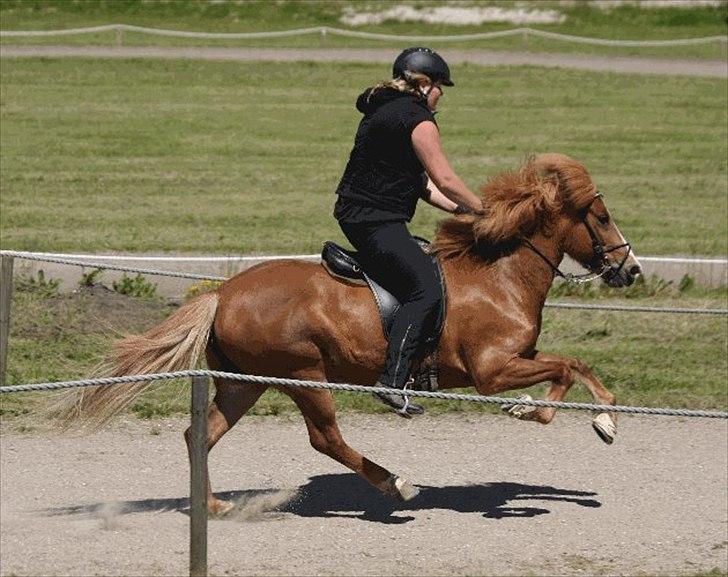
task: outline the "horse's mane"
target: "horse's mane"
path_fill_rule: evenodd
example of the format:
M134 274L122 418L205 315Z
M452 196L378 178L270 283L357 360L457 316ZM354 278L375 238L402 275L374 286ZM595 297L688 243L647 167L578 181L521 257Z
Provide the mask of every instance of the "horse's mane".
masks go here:
M566 209L577 211L586 207L593 199L596 189L585 167L568 156L552 153L530 157L517 171L507 171L492 178L482 187L485 214L481 216L463 216L447 219L440 224L433 245L434 250L442 259L485 251L492 256L505 252L520 244L520 237L528 237L538 231L548 232L555 215Z

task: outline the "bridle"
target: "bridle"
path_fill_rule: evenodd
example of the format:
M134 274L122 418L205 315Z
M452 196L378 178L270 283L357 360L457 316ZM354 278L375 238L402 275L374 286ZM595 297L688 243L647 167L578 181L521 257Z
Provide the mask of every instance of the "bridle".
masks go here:
M587 266L591 271L583 274L564 273L546 256L531 243L526 237L521 238L527 246L547 263L553 272L554 276L559 276L569 283L580 284L590 282L602 277L608 272L616 274L621 271L631 251L631 245L627 242L618 245L606 246L602 243L593 227L589 222L587 218L590 212L591 206L596 199L603 197L602 193L597 192L587 206L583 209L584 213L582 221L592 241L592 247L594 254L594 258ZM615 269L606 258L610 252L626 247L627 251Z

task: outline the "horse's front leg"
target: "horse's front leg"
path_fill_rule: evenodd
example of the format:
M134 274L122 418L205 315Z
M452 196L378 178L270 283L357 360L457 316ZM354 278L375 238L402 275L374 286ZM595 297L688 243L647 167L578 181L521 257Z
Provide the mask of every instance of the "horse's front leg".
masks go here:
M552 381L544 400L555 401L561 401L574 383L574 375L569 364L559 357L540 358L538 353L533 359L518 357L513 357L505 362L497 363L492 359L479 365L480 369L472 371L476 379L475 386L479 393L486 395L494 395L505 391L524 388L543 382ZM515 411L511 409L509 414L523 420L532 420L547 425L554 417L555 409L542 407L534 409L526 406ZM500 367L494 369L494 365Z
M497 370L493 370L494 360L483 364L486 370L474 371L477 389L481 394L490 395L505 391L528 387L543 382L552 381L544 400L560 402L578 377L584 382L600 404L614 404L615 399L594 376L585 364L576 359L538 352L532 359L518 357L514 357L500 364ZM595 417L592 423L595 430L604 442L611 444L616 434L616 415L609 413L602 413ZM525 405L522 410L509 409L509 414L523 420L530 420L545 424L552 422L556 412L556 408L540 407L530 411Z
M534 359L549 362L559 362L567 364L576 376L576 378L584 384L590 392L596 403L606 405L612 405L616 404L616 400L615 395L610 392L593 373L588 365L579 359L571 357L564 357L538 351Z
M601 382L593 373L588 365L576 358L570 357L564 357L548 353L538 352L534 359L549 362L560 362L568 365L575 377L586 386L597 404L606 405L616 405L616 398ZM616 434L617 413L609 412L603 412L595 416L592 422L593 428L602 440L608 444L612 443ZM552 419L556 409L550 408L538 408L545 414L550 414ZM553 384L547 395L549 400L563 400L563 395L550 399L548 395L559 385Z

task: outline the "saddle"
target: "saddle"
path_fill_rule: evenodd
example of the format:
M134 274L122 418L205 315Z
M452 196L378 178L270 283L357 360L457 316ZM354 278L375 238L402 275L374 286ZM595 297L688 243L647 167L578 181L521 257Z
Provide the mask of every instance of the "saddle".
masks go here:
M394 319L401 306L397 298L372 279L361 266L357 252L348 250L331 241L325 241L320 262L331 276L348 284L368 286L371 290L378 309L384 336L388 339ZM414 381L412 389L419 390L437 391L437 363L436 352L445 319L446 307L446 289L440 263L433 254L431 258L442 292L442 302L432 334L425 339L425 358L413 375ZM428 253L430 243L426 239L414 237L424 252Z

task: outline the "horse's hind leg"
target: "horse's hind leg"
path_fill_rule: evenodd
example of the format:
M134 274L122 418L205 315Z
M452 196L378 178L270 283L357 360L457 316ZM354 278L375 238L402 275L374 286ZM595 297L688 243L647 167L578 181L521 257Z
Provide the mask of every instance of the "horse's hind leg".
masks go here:
M216 393L212 402L208 409L207 444L208 453L220 439L257 401L268 386L257 385L215 378ZM213 495L209 479L209 468L207 473L207 497L208 515L213 516L221 516L233 508L232 503L220 500ZM190 429L188 428L184 434L188 449L188 454L191 450L190 441Z
M387 470L363 456L352 448L344 441L336 421L334 400L330 391L309 389L286 390L302 412L308 431L311 445L318 451L334 459L360 475L372 485L387 495L402 500L409 500L415 496L419 491L407 481L394 475Z

